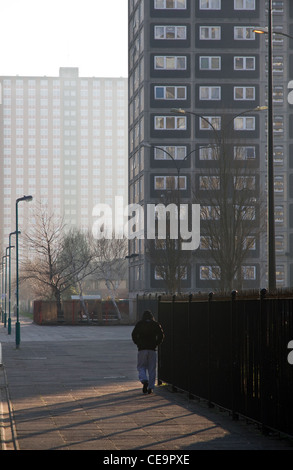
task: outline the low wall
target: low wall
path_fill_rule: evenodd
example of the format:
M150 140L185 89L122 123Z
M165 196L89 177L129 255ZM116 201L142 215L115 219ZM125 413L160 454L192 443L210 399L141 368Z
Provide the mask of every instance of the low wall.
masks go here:
M62 307L63 317L60 322L57 318L57 309L56 302L39 300L34 302L34 309L33 313L34 323L41 325L60 324L58 323L76 325L86 324L103 325L126 324L131 324L129 317L129 303L127 299L116 300L122 318L119 321L113 303L109 301L96 300L86 300L87 307L89 314L89 319L82 312L80 300L70 300L62 302Z

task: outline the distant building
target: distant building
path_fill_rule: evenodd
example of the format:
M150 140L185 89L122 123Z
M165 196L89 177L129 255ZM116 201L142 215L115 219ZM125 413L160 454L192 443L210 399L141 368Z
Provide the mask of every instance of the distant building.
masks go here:
M15 202L17 198L29 194L33 196L33 202L19 206L19 230L25 229L28 224L34 224L33 209L36 203L40 202L56 214L64 217L64 222L70 227L78 227L84 229L91 229L93 222L92 211L94 206L99 203L112 204L114 196L122 195L127 204L127 166L128 144L127 111L128 87L127 78L115 78L79 77L78 68L60 68L59 77L38 77L4 76L0 77L1 96L0 117L0 239L2 250L9 244L8 235L15 230Z

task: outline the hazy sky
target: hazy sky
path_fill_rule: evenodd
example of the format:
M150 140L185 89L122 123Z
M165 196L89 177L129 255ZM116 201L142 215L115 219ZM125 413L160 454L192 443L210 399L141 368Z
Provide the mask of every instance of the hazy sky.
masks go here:
M128 24L127 11L127 0L0 0L0 16L1 20L0 35L0 75L47 76L58 76L60 67L68 66L79 67L79 76L116 77L127 77Z

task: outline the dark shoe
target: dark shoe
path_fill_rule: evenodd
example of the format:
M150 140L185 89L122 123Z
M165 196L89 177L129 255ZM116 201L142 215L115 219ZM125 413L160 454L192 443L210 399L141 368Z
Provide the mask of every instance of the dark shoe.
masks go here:
M153 392L153 390L151 389L147 389L147 393L150 394L154 393Z
M142 390L145 395L148 391L148 382L146 381L144 382L143 383L143 389Z

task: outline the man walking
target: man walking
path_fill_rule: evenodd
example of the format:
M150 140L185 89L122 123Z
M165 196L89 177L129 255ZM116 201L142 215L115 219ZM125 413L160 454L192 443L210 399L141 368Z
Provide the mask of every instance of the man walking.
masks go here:
M143 314L142 319L137 323L132 332L132 340L138 346L137 367L139 379L143 385L143 394L152 394L155 384L156 372L157 356L156 349L159 344L161 344L164 338L164 334L161 326L154 318L150 310L146 310Z

